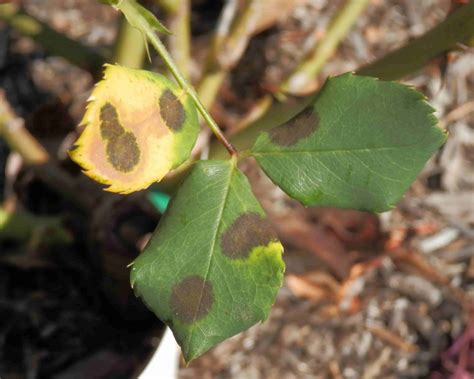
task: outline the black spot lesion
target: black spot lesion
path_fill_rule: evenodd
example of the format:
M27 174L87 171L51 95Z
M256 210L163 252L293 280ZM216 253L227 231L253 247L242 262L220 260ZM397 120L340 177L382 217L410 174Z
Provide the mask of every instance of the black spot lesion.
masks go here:
M102 138L106 141L106 155L109 162L117 171L127 173L133 170L134 167L137 166L140 160L140 150L135 135L131 132L127 132L120 123L118 113L115 107L111 103L107 103L101 107L99 116L100 120L100 130Z
M301 140L310 136L318 128L320 120L318 112L311 106L301 112L289 121L270 130L269 133L270 139L274 144L286 147L292 146Z
M135 137L133 133L129 132L126 132L117 137L109 140L106 149L108 160L116 170L126 173L131 171L139 163L140 157L140 150Z
M165 123L168 127L174 131L180 131L185 123L186 115L184 108L182 104L175 94L170 90L166 89L160 97L159 102L160 114Z
M110 103L106 103L105 105L101 107L100 112L100 127L101 135L103 139L108 140L112 138L117 137L124 133L124 129L121 125L119 121L117 112L114 106L113 107Z
M223 254L232 259L247 258L255 247L268 245L272 241L277 240L277 236L268 221L257 213L253 212L249 212L241 215L223 232L221 239L221 249Z
M184 323L191 323L203 318L210 312L214 299L212 284L199 275L193 275L185 278L175 285L172 289L170 300L170 305L173 317Z

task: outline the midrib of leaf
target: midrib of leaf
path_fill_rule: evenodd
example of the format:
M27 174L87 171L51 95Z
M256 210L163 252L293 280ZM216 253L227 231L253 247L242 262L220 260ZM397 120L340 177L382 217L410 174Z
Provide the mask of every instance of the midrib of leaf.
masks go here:
M209 260L205 276L203 281L207 281L212 265L213 260L214 256L214 249L217 239L217 237L221 222L223 213L230 189L230 185L232 180L232 176L234 171L234 167L231 167L225 193L222 200L222 205L217 218L216 226L214 235L212 241L210 252ZM195 321L191 326L188 339L187 341L185 355L188 356L194 332L196 325ZM199 309L202 299L204 286L201 290L200 297L198 305L198 309Z
M297 154L299 153L304 154L333 153L367 152L380 151L387 151L412 147L417 146L421 142L416 142L412 144L401 146L390 146L370 148L331 149L311 150L280 151L270 152L253 152L253 156L262 155L272 155ZM353 107L357 105L357 96L348 107L335 118L329 122L326 128L328 131L337 124L344 115L351 111ZM421 94L416 101L429 105ZM318 97L314 102L317 104L319 96L321 96L327 84L327 82L321 90ZM400 88L404 88L401 84L394 82L393 84ZM369 78L376 83L379 80L375 78ZM436 125L436 121L429 125L432 127ZM431 110L431 114L435 111L430 105Z
M338 149L328 149L306 150L295 150L281 151L253 152L253 156L264 155L280 155L303 154L309 154L332 153L344 153L365 152L370 153L376 151L386 151L395 150L414 147L420 144L420 141L412 144L400 146L389 146L369 148L360 148Z

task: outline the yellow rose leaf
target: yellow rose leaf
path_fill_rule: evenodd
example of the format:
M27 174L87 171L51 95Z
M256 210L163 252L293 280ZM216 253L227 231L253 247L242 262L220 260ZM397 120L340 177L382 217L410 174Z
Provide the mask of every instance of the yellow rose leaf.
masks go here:
M106 65L103 80L98 83L92 93L82 123L84 129L70 154L71 158L83 168L84 173L99 182L108 185L108 191L126 194L146 188L153 183L159 181L172 169L176 168L188 158L195 143L199 130L197 115L193 102L186 92L164 76L146 71L131 69L115 65Z

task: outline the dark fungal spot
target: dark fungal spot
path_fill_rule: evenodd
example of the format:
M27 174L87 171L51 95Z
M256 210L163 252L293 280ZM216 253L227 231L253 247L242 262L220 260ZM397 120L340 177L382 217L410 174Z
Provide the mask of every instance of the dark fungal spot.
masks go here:
M102 138L106 140L119 136L124 133L124 128L120 125L117 112L114 106L113 107L110 103L106 103L100 110L100 129Z
M167 89L161 96L159 101L160 113L161 117L169 128L175 131L180 131L185 121L186 114L183 106L179 100L174 94L171 90Z
M221 238L221 247L223 254L233 259L246 258L250 255L252 249L258 246L264 246L273 240L277 240L277 237L268 221L262 218L259 214L251 212L252 213L246 213L240 216L226 229Z
M108 141L106 149L107 157L109 161L116 170L126 173L131 171L139 163L140 157L140 151L134 134L130 132L126 132L118 136L113 138Z
M293 145L305 138L310 136L317 128L320 120L319 115L312 107L308 107L292 119L285 123L270 130L269 133L271 141L275 144L288 147Z
M204 280L201 276L195 275L185 278L173 287L170 299L170 304L172 312L175 318L185 323L191 323L202 318L208 314L213 303L214 298L212 286L209 282Z
M107 141L106 144L106 152L107 158L111 165L118 171L126 173L130 172L140 162L140 150L137 143L135 135L131 132L126 132L119 121L117 111L115 107L109 103L107 103L100 108L100 130L102 138Z

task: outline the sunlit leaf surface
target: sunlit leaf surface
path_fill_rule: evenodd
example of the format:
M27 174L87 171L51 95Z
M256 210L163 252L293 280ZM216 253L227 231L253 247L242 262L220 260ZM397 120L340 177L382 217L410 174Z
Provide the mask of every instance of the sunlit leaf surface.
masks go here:
M84 170L87 175L108 186L107 190L122 193L128 193L142 189L161 179L172 169L177 167L189 157L199 131L197 116L193 101L185 92L165 77L150 72L130 69L115 65L106 65L103 80L97 84L90 98L82 123L84 129L73 150L70 155Z
M284 265L282 258L283 248L269 224L261 207L252 192L247 179L235 166L234 161L202 161L197 163L179 190L145 250L134 262L131 274L131 283L136 293L173 331L187 361L194 359L216 344L266 318L283 279Z
M394 82L379 81L373 78L345 74L328 80L313 103L288 122L261 134L252 149L252 153L267 175L289 195L306 205L320 205L374 211L383 211L391 209L415 179L429 158L445 141L445 133L435 126L437 121L433 114L434 110L425 100L424 96L411 88Z

